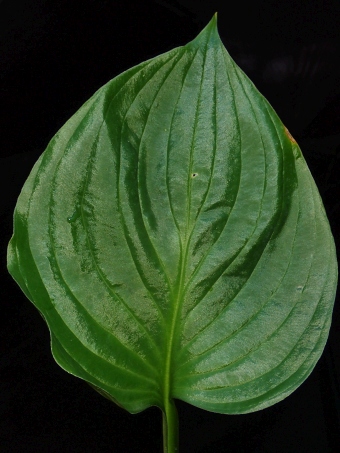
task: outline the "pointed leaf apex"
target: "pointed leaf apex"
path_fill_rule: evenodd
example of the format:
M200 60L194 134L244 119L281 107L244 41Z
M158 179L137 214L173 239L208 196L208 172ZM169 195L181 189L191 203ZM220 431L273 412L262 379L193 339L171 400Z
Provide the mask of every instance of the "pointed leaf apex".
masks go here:
M209 23L206 26L198 35L194 40L187 44L187 47L193 47L205 45L214 45L217 43L221 43L221 41L218 33L217 24L217 11L213 16Z

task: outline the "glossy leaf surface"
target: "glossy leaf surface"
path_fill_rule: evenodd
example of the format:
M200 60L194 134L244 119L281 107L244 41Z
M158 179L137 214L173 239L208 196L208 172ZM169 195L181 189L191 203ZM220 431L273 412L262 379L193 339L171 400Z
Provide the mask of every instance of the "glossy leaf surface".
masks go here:
M130 412L138 412L152 405L164 408L170 398L178 398L208 410L224 413L244 413L264 408L288 396L310 373L321 354L328 335L335 292L337 273L334 243L319 194L299 148L268 103L229 56L221 43L214 18L194 41L134 67L107 83L58 132L34 167L19 197L14 216L14 234L9 246L8 263L9 270L27 296L43 314L51 333L53 357L65 370L89 382Z

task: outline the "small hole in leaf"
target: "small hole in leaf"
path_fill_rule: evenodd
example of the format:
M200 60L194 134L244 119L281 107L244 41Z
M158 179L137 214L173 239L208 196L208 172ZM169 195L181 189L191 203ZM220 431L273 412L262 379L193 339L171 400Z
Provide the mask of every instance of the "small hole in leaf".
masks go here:
M198 173L192 173L192 178L194 178L198 176Z
M72 223L76 221L80 216L80 212L78 208L76 208L72 215L71 215L67 217L67 221L68 223Z

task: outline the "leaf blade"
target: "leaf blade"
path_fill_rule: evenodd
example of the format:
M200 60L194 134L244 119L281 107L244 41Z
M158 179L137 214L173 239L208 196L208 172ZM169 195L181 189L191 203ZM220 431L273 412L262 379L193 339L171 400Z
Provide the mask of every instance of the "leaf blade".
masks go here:
M154 404L166 410L172 397L179 398L208 410L225 413L240 413L262 409L286 397L308 376L322 352L328 333L336 286L337 270L334 243L318 192L299 148L268 103L228 55L221 43L214 18L191 43L136 66L106 84L76 113L54 138L30 175L19 198L15 214L15 231L8 250L8 268L32 302L39 308L50 328L53 356L64 369L88 381L130 412L138 412Z

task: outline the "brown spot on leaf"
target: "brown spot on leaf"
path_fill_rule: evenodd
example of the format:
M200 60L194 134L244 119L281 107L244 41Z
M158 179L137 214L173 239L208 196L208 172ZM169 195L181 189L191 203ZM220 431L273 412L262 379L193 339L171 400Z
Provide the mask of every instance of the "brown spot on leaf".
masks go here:
M296 143L297 143L296 141L290 133L288 129L284 126L285 130L285 132L290 141L295 144Z

